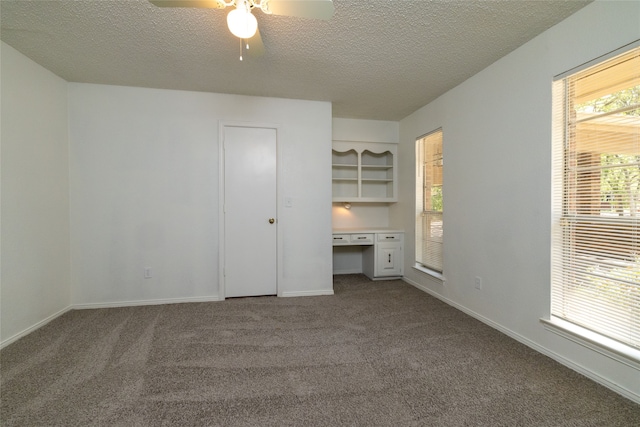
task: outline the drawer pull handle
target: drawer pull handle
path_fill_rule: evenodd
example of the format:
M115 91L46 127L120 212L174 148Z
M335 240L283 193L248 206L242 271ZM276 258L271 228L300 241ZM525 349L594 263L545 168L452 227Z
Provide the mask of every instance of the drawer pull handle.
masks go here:
M388 262L391 263L391 254L388 254Z
M396 237L392 236L387 236L384 238L389 239L393 239Z
M343 237L333 237L334 240L343 240Z
M358 239L362 240L363 239L368 239L365 237L358 237Z

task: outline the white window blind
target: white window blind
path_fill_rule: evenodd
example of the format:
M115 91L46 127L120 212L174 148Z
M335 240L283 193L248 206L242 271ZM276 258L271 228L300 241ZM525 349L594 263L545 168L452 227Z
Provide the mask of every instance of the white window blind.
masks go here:
M640 205L640 47L629 51L556 81L553 86L554 151L553 156L553 184L552 281L551 315L580 326L635 348L640 348L640 232L639 227Z
M417 159L416 170L417 174L416 221L416 262L434 271L442 272L443 267L442 256L443 234L443 209L442 200L443 182L442 178L443 164L442 146L443 136L442 130L438 130L417 140Z

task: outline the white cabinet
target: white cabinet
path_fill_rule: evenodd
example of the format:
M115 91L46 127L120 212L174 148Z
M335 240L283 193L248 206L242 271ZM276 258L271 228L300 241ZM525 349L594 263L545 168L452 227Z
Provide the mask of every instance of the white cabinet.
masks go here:
M400 244L396 243L388 243L380 243L375 246L376 257L375 272L375 277L390 276L396 276L401 275L401 265L400 261L402 248Z
M332 158L332 189L334 202L397 202L397 144L391 143L381 143L350 141L333 141Z
M380 279L387 279L393 277L401 277L403 274L402 237L402 233L380 233L376 235L376 241L374 246L366 248L363 252L363 273L373 280Z
M333 246L343 246L362 247L362 272L368 277L373 280L385 280L402 277L403 273L403 233L400 231L389 232L383 231L368 232L363 230L362 232L333 232Z

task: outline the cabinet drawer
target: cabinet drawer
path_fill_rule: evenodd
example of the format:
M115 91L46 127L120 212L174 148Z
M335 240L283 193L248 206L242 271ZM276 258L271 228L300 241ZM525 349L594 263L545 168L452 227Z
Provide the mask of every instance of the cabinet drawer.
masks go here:
M374 241L374 234L351 234L350 237L351 244L358 245L372 245Z
M377 241L379 242L388 241L386 242L393 241L402 241L402 233L378 233L377 236Z
M348 234L333 234L333 244L334 246L341 245L349 245L351 244L350 239L350 235Z

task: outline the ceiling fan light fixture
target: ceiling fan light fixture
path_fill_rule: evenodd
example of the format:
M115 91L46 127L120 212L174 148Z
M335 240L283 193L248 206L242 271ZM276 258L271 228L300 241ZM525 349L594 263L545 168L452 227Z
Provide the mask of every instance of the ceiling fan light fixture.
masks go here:
M248 39L254 36L257 30L257 20L247 8L238 7L227 14L227 22L230 32L237 37L243 39Z

